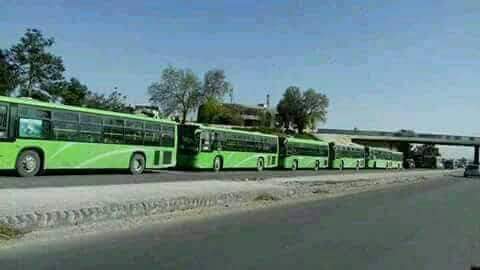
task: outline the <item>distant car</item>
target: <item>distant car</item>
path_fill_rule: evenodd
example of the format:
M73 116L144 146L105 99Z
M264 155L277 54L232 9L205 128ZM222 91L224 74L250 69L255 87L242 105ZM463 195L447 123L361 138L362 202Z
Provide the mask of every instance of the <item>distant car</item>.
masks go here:
M475 164L469 164L465 169L464 173L464 177L479 176L480 176L479 166Z

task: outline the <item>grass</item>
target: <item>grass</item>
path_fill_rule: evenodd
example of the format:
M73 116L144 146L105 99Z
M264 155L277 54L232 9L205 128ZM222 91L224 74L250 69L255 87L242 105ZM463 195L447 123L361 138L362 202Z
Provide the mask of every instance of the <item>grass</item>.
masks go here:
M268 193L263 193L261 194L256 197L255 197L254 201L277 201L281 199L279 198L274 196Z
M22 235L22 232L19 230L8 226L4 224L0 224L0 241L3 240L8 240L16 238Z

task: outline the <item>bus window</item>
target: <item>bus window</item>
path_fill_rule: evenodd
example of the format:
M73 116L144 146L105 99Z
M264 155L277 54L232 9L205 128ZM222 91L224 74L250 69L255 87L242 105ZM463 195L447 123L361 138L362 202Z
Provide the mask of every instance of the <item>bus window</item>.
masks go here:
M20 118L19 125L19 135L20 137L29 138L48 138L49 136L50 127L49 122L45 121L46 120Z
M212 151L211 146L210 137L210 133L207 131L202 131L200 137L200 139L201 151L205 152L209 152Z
M8 106L3 104L0 104L0 138L5 138L7 137L8 123Z

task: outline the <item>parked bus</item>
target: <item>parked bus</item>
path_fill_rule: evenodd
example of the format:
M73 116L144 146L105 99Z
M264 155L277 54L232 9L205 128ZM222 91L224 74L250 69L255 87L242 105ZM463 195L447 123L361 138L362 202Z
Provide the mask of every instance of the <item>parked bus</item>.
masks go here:
M391 168L395 168L399 169L403 168L403 161L404 157L402 152L397 152L393 151L392 154L392 163Z
M259 172L266 168L273 168L278 166L279 140L277 136L254 132L242 131L231 129L212 127L199 124L188 124L179 126L179 136L178 163L179 167L187 168L210 169L217 171L229 168L256 168Z
M367 168L382 168L386 169L391 168L400 168L399 163L401 164L403 161L403 154L399 152L393 151L386 149L370 147L366 147L367 159Z
M352 144L345 145L341 144L330 143L330 152L329 156L330 160L330 167L342 170L342 169L347 168L354 168L359 169L365 167L365 149L363 146Z
M298 168L308 168L317 170L321 168L327 168L328 166L329 147L327 142L311 140L291 138L280 138L280 152L279 159L281 168L288 168L295 170Z
M132 174L140 174L147 168L159 168L172 167L176 165L177 127L175 122L119 113L41 102L29 99L0 97L0 146L2 150L0 157L0 169L15 169L20 176L33 176L46 169L129 169Z

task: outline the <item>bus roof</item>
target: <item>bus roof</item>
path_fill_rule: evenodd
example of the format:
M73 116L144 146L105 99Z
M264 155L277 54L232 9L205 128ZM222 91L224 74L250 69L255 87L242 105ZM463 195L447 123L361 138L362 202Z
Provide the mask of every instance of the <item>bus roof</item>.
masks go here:
M374 150L387 152L394 153L399 153L403 154L402 152L398 151L396 151L384 148L374 147L369 147L367 148L372 149Z
M224 128L209 126L204 124L196 123L188 123L185 125L190 125L197 126L202 129L214 130L221 131L238 133L243 134L254 135L258 135L267 137L278 138L278 136L259 132L247 131L232 129L228 128Z
M287 142L293 142L309 144L324 145L328 145L328 143L324 141L316 140L306 139L302 139L291 137L287 137Z
M137 115L125 113L119 113L110 111L74 106L44 102L31 99L27 98L16 98L10 97L0 96L0 102L12 103L26 105L36 106L51 109L60 109L81 112L111 116L122 117L140 120L158 121L167 123L178 124L175 122L170 120L164 119L158 119Z
M348 147L357 148L364 149L365 147L365 146L358 144L353 143L345 144L332 142L330 143L336 146Z

